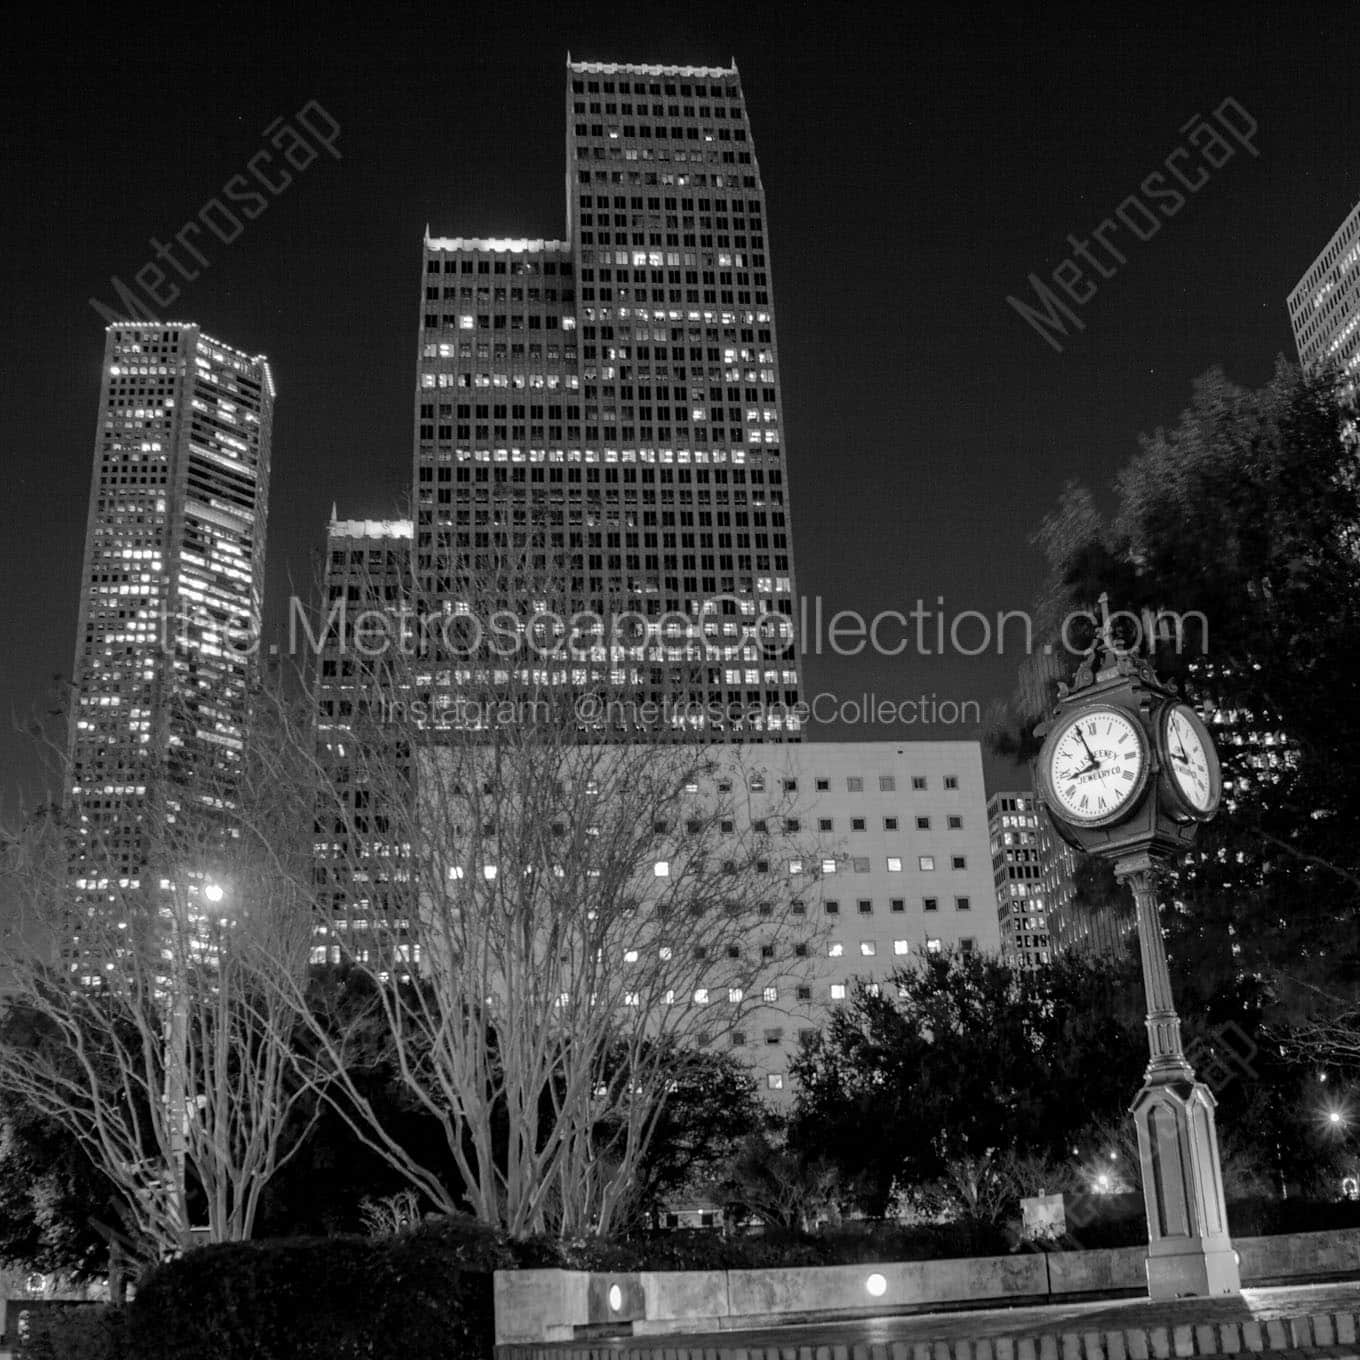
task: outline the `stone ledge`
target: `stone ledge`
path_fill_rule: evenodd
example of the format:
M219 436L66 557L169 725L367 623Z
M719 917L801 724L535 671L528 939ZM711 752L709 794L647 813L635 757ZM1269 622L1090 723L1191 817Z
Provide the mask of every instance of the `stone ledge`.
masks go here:
M1355 1313L1302 1315L1265 1322L1243 1321L1148 1326L1108 1331L1033 1333L1008 1337L923 1341L859 1342L832 1346L789 1343L724 1345L720 1336L684 1341L658 1338L655 1345L632 1345L628 1339L608 1345L585 1342L550 1344L504 1344L496 1347L497 1360L1190 1360L1194 1357L1269 1354L1273 1360L1303 1356L1324 1360L1360 1360L1360 1348L1354 1343L1360 1321ZM1332 1344L1336 1337L1349 1337L1349 1343Z

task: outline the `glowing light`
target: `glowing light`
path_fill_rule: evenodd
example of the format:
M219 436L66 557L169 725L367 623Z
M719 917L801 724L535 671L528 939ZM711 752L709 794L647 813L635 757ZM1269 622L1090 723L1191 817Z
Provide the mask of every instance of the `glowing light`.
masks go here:
M868 1276L865 1283L866 1292L876 1298L884 1295L887 1288L887 1282L885 1276L881 1273L875 1272Z
M218 904L223 900L225 893L221 885L213 882L209 882L204 886L203 893L204 897L209 903Z
M622 1292L619 1285L615 1284L610 1287L608 1294L608 1301L610 1309L617 1312L622 1308Z

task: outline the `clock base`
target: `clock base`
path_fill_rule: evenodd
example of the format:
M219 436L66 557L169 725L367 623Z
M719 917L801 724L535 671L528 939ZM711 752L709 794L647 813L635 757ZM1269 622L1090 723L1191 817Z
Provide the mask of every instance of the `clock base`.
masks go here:
M1238 1260L1229 1236L1214 1118L1215 1100L1207 1085L1197 1081L1151 1082L1141 1090L1132 1110L1137 1132L1149 1236L1147 1271L1149 1297L1159 1299L1233 1294L1241 1291Z

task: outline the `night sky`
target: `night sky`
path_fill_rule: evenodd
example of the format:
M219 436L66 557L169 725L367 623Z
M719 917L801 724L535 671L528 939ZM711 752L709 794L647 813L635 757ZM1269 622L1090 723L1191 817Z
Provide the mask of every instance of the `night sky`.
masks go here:
M0 394L5 464L0 490L0 805L11 810L39 786L32 745L12 729L46 709L57 677L69 675L105 324L87 299L114 300L110 276L130 277L265 144L265 127L317 99L341 125L338 161L322 155L229 245L206 241L209 264L165 314L271 360L277 384L269 542L270 619L278 622L290 589L309 587L333 500L346 518L394 514L409 487L422 234L555 237L564 234L564 59L724 65L738 61L766 191L787 423L795 558L801 591L834 609L909 611L918 599L952 613L1026 608L1043 567L1028 538L1068 478L1106 488L1141 433L1175 420L1195 376L1216 362L1240 383L1263 383L1278 353L1294 356L1284 297L1360 195L1355 11L1341 4L1017 8L684 3L650 7L496 4L258 12L199 4L148 21L142 10L46 15L16 40L4 92L4 350ZM1126 260L1078 312L1084 325L1055 352L1006 303L1033 270L1046 278L1070 251L1185 140L1181 125L1232 97L1258 121L1259 159L1240 149L1146 244L1120 234ZM807 659L807 693L988 701L1008 694L1019 658L918 656ZM823 735L899 738L977 737L977 728L845 726ZM991 788L1016 778L992 761Z

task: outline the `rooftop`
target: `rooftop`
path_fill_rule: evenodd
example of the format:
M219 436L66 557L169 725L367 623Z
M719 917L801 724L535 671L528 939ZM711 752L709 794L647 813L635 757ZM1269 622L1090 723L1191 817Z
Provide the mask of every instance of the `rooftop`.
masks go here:
M574 61L568 56L568 69L574 72L586 74L621 75L641 75L657 77L673 76L681 78L720 79L738 74L735 61L728 68L673 65L667 65Z
M571 255L571 243L567 241L523 238L493 238L431 237L426 229L425 244L428 249L452 251L475 251L521 253L558 253Z
M339 520L334 518L334 510L328 528L328 538L409 539L413 538L413 522L408 519L378 520L361 519L357 520Z

